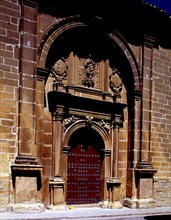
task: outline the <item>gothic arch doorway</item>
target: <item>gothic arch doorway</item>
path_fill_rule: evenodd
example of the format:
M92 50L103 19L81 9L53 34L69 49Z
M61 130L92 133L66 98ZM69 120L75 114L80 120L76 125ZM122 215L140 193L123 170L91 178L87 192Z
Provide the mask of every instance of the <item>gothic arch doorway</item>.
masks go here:
M68 164L67 187L67 196L66 200L67 204L95 204L100 202L102 195L102 166L102 161L103 159L100 152L104 147L104 143L100 135L96 131L89 127L85 127L79 129L74 132L69 141L69 145L71 148L68 157Z

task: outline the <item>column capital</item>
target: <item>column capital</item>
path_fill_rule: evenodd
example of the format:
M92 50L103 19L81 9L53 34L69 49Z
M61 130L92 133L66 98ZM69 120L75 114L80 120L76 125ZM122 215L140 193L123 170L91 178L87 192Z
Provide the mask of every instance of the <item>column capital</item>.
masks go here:
M114 114L114 117L113 122L114 128L119 128L122 123L122 117L121 119L122 116L118 114Z
M64 106L57 105L56 108L56 110L53 114L53 120L56 121L62 121L63 120L64 110Z

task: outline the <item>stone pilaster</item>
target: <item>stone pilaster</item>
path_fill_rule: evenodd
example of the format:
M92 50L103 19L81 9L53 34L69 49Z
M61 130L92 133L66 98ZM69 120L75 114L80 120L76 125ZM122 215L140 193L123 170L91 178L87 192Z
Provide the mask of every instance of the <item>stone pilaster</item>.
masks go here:
M120 124L122 123L121 119L121 115L116 114L114 115L113 128L113 151L112 149L113 154L111 159L112 159L111 175L113 175L107 179L107 183L108 199L103 205L103 207L112 208L122 208L122 205L120 201L120 188L121 184L120 180L118 176L118 159L119 141L119 132Z
M144 36L144 43L142 49L142 71L143 79L142 83L143 85L141 103L140 118L139 116L140 122L140 140L139 153L137 157L137 164L134 168L134 170L132 173L132 177L135 179L133 192L135 193L129 199L125 199L124 205L133 208L141 208L153 207L155 203L153 196L153 176L156 172L151 165L150 156L151 131L151 116L152 108L151 110L152 100L152 80L153 74L152 76L153 62L153 49L155 45L155 39L149 36Z
M38 193L41 189L41 174L42 166L39 165L37 161L37 156L35 140L36 109L35 107L36 99L36 84L37 62L37 27L38 5L35 1L30 1L24 0L20 2L21 12L21 16L19 28L20 40L20 48L19 71L20 78L19 81L19 104L18 108L19 112L18 139L18 155L15 160L14 164L11 166L12 172L13 185L15 190L15 204L11 205L13 210L16 211L38 210L42 211L43 205L36 205L42 202L38 199Z
M52 158L52 177L51 177L49 185L50 185L50 197L52 209L60 209L65 207L63 207L64 199L64 182L62 178L62 165L61 167L62 159L62 136L63 126L62 122L63 120L64 106L57 105L56 107L56 111L52 114L52 124L53 128L52 133Z

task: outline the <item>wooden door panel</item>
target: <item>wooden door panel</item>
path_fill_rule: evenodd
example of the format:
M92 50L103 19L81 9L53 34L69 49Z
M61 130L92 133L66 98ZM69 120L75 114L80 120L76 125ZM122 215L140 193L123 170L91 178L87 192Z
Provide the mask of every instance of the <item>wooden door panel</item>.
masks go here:
M85 204L98 203L100 200L100 156L96 150L92 147L90 146L86 147L83 145L77 145L79 146L73 148L69 154L68 161L68 170L67 191L67 204Z

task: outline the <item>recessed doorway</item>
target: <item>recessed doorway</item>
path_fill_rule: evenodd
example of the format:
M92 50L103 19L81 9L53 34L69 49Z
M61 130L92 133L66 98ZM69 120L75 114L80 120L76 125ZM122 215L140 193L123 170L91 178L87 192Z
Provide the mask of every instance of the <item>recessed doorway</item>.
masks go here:
M71 137L69 142L69 146L72 146L68 156L68 165L67 188L67 204L97 204L99 201L100 203L102 186L101 180L102 170L101 164L102 166L102 158L100 154L100 150L105 147L102 139L100 135L94 130L88 127L84 127L86 128L81 128L74 132L74 133Z

